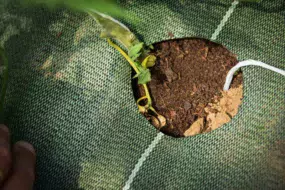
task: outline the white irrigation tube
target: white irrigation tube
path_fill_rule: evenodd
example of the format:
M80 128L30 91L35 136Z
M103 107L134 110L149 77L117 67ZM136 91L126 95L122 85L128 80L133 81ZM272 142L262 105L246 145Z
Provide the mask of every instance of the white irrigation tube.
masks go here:
M225 84L224 85L223 90L225 91L229 90L231 82L232 82L233 76L236 71L242 67L247 66L259 66L264 68L278 73L284 76L285 76L285 71L269 65L259 61L251 60L245 60L240 62L229 71L227 75Z

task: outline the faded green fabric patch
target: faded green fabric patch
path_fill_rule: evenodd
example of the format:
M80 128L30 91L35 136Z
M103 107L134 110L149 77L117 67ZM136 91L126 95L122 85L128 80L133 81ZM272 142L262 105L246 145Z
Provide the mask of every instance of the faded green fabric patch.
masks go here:
M72 13L66 10L53 11L43 8L21 8L13 1L0 0L0 44L5 47L10 63L9 83L5 105L5 122L12 131L13 142L21 139L31 141L37 149L38 156L36 189L122 189L139 158L158 133L138 112L131 88L130 68L124 59L99 36L100 27L88 15ZM285 136L284 132L285 114L285 78L270 71L254 67L243 68L245 81L244 100L238 115L228 124L208 134L181 139L164 136L144 163L131 185L131 189L281 189L285 187ZM169 33L173 33L176 38L197 36L209 39L232 4L228 1L218 0L165 1L121 0L121 4L142 20L136 24L124 23L144 41L149 44L170 38ZM283 0L264 0L260 3L239 3L215 42L223 44L238 55L239 60L252 59L259 60L285 70L285 5Z

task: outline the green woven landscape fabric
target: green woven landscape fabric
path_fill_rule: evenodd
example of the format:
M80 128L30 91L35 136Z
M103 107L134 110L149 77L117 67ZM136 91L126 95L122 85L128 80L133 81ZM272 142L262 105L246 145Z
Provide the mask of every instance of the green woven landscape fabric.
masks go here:
M62 9L57 10L35 7L31 8L23 7L13 0L0 0L0 44L7 52L9 63L9 79L4 111L4 123L8 125L12 132L13 142L23 139L33 143L37 150L37 176L35 189L46 190L133 189L137 190L154 189L170 190L175 189L285 189L285 78L281 75L258 67L250 66L242 69L244 78L244 99L238 114L231 122L210 133L187 138L176 139L160 133L138 112L131 87L131 68L120 54L107 44L106 40L99 38L100 26L87 14L75 13ZM191 37L203 37L224 45L238 56L239 60L255 59L285 70L285 0L263 0L259 3L219 0L166 0L162 1L130 0L121 0L121 5L140 18L137 24L122 20L146 45L168 39L171 32L176 38Z

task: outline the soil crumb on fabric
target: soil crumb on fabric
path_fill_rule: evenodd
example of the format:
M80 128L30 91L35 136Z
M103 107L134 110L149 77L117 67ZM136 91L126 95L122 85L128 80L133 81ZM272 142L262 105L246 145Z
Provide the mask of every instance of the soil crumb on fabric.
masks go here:
M194 38L178 39L160 42L154 45L154 49L151 53L157 57L156 65L151 68L152 79L148 84L151 96L153 100L153 106L159 114L163 115L166 119L167 125L159 130L170 136L178 137L191 136L206 132L213 130L230 121L237 113L242 97L242 74L240 73L234 77L230 91L223 92L223 87L228 71L238 63L236 56L223 46L204 39ZM136 98L141 97L144 93L141 87L136 86L137 93L135 92Z
M209 132L218 128L227 123L231 121L231 117L232 118L238 113L238 109L242 101L243 89L241 84L240 86L236 88L232 88L228 91L223 91L222 94L222 98L218 101L217 99L215 103L209 103L209 104L205 109L206 114L207 112L206 121L207 122L204 122L204 118L200 118L191 125L191 127L184 132L184 136L193 136L200 133Z
M205 110L206 111L208 115L207 116L208 129L206 131L214 130L220 127L224 124L229 122L238 112L238 109L242 101L243 89L241 84L240 86L236 88L232 88L229 90L225 92L224 90L222 93L222 98L218 101L212 104L209 104L209 107L206 107Z

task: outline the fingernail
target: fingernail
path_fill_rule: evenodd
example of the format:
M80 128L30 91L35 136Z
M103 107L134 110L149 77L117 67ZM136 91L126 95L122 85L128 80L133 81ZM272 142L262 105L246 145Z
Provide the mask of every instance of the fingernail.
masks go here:
M0 124L0 130L4 131L4 132L8 133L9 131L8 127L3 124Z
M29 143L25 141L18 141L15 145L15 146L23 148L29 151L34 154L35 154L35 150L33 146Z

